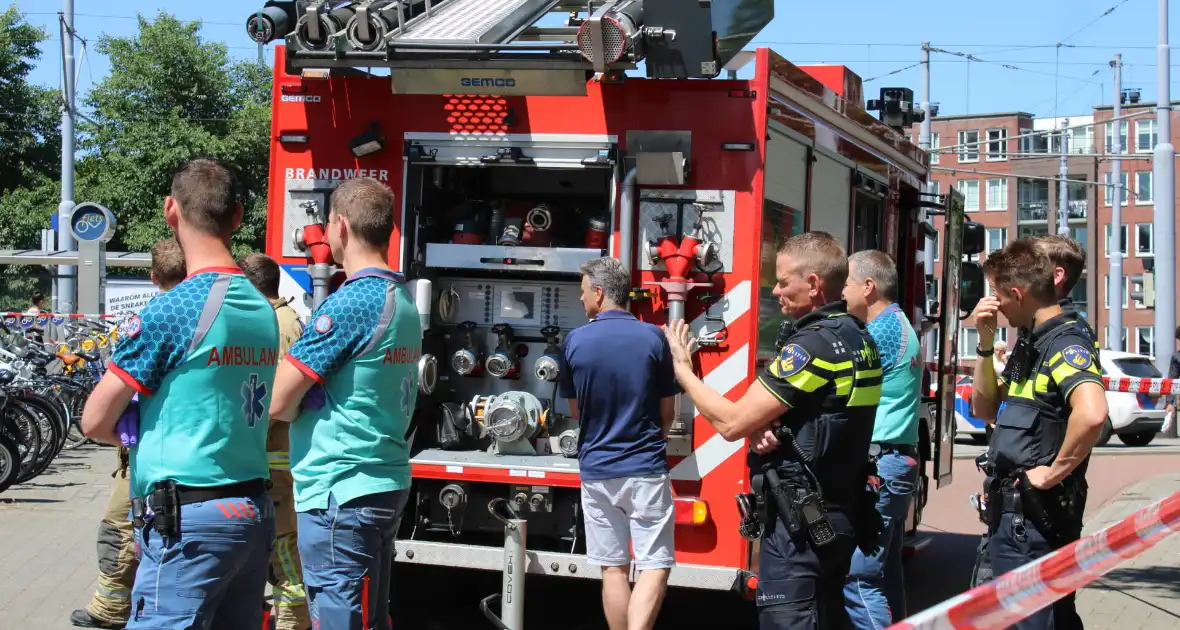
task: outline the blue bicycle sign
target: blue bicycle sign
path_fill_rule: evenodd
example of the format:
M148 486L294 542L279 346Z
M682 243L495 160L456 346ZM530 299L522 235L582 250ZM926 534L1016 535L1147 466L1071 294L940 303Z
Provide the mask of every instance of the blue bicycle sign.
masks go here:
M75 237L80 241L106 243L114 236L115 219L110 210L98 204L92 203L84 203L78 205L71 214L70 221Z

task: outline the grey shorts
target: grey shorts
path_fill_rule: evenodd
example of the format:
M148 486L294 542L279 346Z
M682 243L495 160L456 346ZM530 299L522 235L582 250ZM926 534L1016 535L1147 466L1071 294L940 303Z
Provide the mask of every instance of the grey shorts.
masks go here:
M582 481L581 494L584 518L588 561L597 566L624 566L630 564L633 549L635 569L640 570L670 568L674 566L674 506L670 478L666 475L648 477Z

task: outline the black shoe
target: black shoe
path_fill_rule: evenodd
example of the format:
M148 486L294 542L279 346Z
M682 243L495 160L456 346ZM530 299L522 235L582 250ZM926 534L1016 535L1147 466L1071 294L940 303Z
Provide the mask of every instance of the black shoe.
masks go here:
M114 623L103 621L93 617L89 612L83 609L73 610L70 616L70 621L72 625L76 627L121 630L125 628L126 622Z

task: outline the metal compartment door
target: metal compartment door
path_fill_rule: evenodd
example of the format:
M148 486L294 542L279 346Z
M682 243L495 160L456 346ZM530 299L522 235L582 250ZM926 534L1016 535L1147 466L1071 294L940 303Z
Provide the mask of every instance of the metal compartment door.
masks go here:
M961 193L952 188L947 195L943 250L943 271L941 291L939 333L939 358L936 379L938 386L936 401L935 432L933 448L934 472L937 489L950 484L953 478L953 454L956 425L955 411L956 373L959 361L958 352L958 336L960 329L960 318L959 292L961 281L962 243L965 220L964 199Z
M764 174L764 197L800 212L806 208L808 161L809 147L786 135L769 129Z
M530 167L571 169L592 168L611 168L615 159L616 136L580 134L507 134L501 135L481 134L421 133L405 133L407 156L411 162L427 162L440 165Z

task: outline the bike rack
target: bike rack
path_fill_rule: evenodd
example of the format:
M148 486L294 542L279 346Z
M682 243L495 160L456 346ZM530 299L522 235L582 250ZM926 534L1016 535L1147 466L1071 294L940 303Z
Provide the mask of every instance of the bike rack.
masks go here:
M523 630L526 560L527 521L523 519L512 504L504 498L496 498L489 502L488 507L489 513L504 524L505 534L502 592L489 595L480 602L480 609L488 620L499 630ZM498 599L500 603L500 618L490 608L491 603Z

